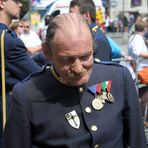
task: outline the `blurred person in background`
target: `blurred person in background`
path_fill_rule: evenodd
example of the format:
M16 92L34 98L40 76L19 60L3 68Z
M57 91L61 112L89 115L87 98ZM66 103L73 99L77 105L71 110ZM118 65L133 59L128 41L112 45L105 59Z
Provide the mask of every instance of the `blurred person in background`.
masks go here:
M20 35L20 39L22 40L26 47L28 52L30 55L30 56L37 53L38 52L42 50L41 43L42 45L42 42L39 37L37 33L31 30L31 25L30 20L26 19L24 19L23 22L24 29L24 33Z
M134 58L132 59L138 60L138 63L137 68L138 72L143 70L144 69L148 67L148 51L147 47L145 43L144 36L147 28L145 27L147 27L145 22L144 21L140 21L135 24L135 33L130 36L128 43L128 54L132 57ZM147 78L148 80L148 77Z
M128 54L135 60L137 64L136 65L136 71L138 79L139 81L140 79L140 83L147 84L148 84L148 49L145 42L144 36L147 29L147 26L145 22L144 21L140 21L135 24L135 33L130 36L128 43ZM143 88L139 89L139 96L141 100L141 106L143 114L144 114L146 105L148 101L148 87Z
M112 51L108 41L105 35L100 29L100 28L96 22L96 8L94 2L91 0L72 0L70 3L70 9L69 11L73 13L80 13L85 19L88 23L92 32L94 40L94 47L95 45L94 51L94 55L93 53L94 58L99 59L103 61L111 61L112 57Z
M144 36L145 42L148 48L148 18L147 16L144 20L146 24L146 31Z
M127 54L123 51L123 48L122 50L120 46L119 48L119 46L111 37L107 36L107 38L111 47L112 51L112 59L121 58L125 58L130 61L131 59L132 61L132 57Z
M125 52L123 50L111 37L107 36L107 38L109 42L112 49L112 61L114 61L121 64L121 65L126 66L129 70L131 74L134 81L135 81L136 77L135 71L134 71L132 66L131 65L133 62L133 58L130 56Z
M135 17L132 12L128 12L129 16L128 14L128 28L129 34L132 34L132 30L135 28L131 29L134 24L135 20Z
M129 30L129 34L130 36L136 32L135 28L135 24L142 21L142 15L141 14L137 14L136 18L135 16L134 18L135 18L133 23Z
M9 26L10 29L16 32L18 38L20 38L20 36L23 32L24 34L24 28L23 21L17 20L13 20L11 24Z
M41 40L44 41L46 37L46 32L50 19L52 16L50 15L46 15L45 18L45 23L44 27L42 27L39 31L39 35Z
M1 65L3 64L1 62L0 68L4 67L5 68L5 72L6 98L7 107L6 108L8 113L11 100L11 92L13 88L14 85L19 82L26 78L28 75L36 71L39 71L41 68L28 56L26 48L23 43L17 36L16 32L13 31L9 29L9 25L10 25L12 20L15 19L19 19L20 12L22 7L22 4L20 0L0 0L0 37L2 37L2 31L6 30L5 34L4 35L4 59L5 65ZM3 128L2 123L3 120L2 115L2 80L4 79L2 76L2 71L0 71L1 78L0 81L0 129L0 147L2 147ZM1 57L2 59L2 54Z
M105 15L105 31L106 33L109 32L110 26L110 18L107 12Z

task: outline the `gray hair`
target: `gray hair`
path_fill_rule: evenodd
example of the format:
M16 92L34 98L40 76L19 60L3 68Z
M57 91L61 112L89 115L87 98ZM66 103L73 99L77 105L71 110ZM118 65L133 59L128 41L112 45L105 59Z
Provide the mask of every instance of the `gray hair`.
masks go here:
M79 37L84 30L84 29L81 28L85 26L84 25L89 29L87 30L90 30L88 25L84 18L79 14L73 13L64 13L66 14L62 14L55 16L57 17L51 18L51 19L48 26L46 37L45 44L50 48L52 44L54 39L55 39L56 32L60 31L66 36L64 37L70 38L68 37L72 38L74 35L74 37L78 36ZM90 33L91 35L91 30Z

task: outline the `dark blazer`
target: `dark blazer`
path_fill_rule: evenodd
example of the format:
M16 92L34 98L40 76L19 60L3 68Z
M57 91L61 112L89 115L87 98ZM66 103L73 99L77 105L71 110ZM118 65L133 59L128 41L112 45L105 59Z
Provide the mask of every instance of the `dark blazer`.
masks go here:
M10 98L9 92L10 92L15 84L20 81L24 79L30 74L34 72L38 71L41 69L28 55L26 51L26 48L21 40L17 38L16 33L8 29L8 27L4 24L0 23L0 35L1 37L2 30L7 30L4 37L4 44L5 62L5 74L7 98L7 106L9 106ZM2 136L2 109L1 101L2 103L1 97L2 85L0 85L0 137ZM0 84L1 84L1 78L0 80ZM0 64L0 68L1 70L1 66ZM0 74L1 76L1 72L0 70ZM2 76L1 77L2 79Z
M31 57L38 65L42 67L43 66L48 62L46 59L45 55L43 51L41 51L37 52L37 53L32 55Z
M22 82L16 85L13 91L13 95L12 104L4 134L4 148L26 148L31 148L33 145L36 148L90 148L94 147L109 148L124 148L129 144L131 148L146 148L146 140L144 132L143 123L140 113L138 97L133 81L129 72L126 68L112 64L103 64L94 64L93 71L90 80L86 85L79 87L70 87L62 84L54 77L49 69L43 70L42 72L35 74ZM99 110L94 109L92 105L95 95L89 90L90 86L95 86L96 84L108 81L108 80L112 80L111 89L111 93L114 98L114 102L105 101L104 106Z
M100 30L99 26L95 23L92 23L90 26L90 28L92 31L93 36L94 40L94 52L93 56L94 58L98 58L102 61L111 61L112 57L112 50L110 45L104 33Z
M3 30L7 30L6 34L5 35L4 41L5 55L5 60L6 80L6 84L7 90L11 90L14 85L15 84L20 81L27 77L30 73L35 72L41 69L28 55L26 49L26 48L21 40L17 38L16 33L8 29L8 27L4 24L0 23L0 35L2 31ZM1 69L1 64L0 67Z

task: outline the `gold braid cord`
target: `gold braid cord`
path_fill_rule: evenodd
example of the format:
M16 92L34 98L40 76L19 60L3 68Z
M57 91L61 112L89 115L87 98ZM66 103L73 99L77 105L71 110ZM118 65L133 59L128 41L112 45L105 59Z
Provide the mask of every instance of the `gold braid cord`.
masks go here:
M1 72L2 86L2 106L3 120L3 130L5 128L6 120L6 94L5 79L5 58L4 53L5 55L4 50L4 39L5 31L2 31L1 38Z

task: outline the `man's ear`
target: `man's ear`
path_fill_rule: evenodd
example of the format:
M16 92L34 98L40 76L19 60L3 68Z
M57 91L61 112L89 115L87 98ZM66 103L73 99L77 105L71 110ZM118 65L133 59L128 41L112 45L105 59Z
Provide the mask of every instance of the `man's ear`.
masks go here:
M4 8L4 2L6 1L0 0L0 10Z
M83 15L86 21L87 19L87 22L90 18L90 12L88 11L86 11Z
M52 61L52 54L51 50L48 46L46 42L42 43L42 48L45 56L47 60Z

